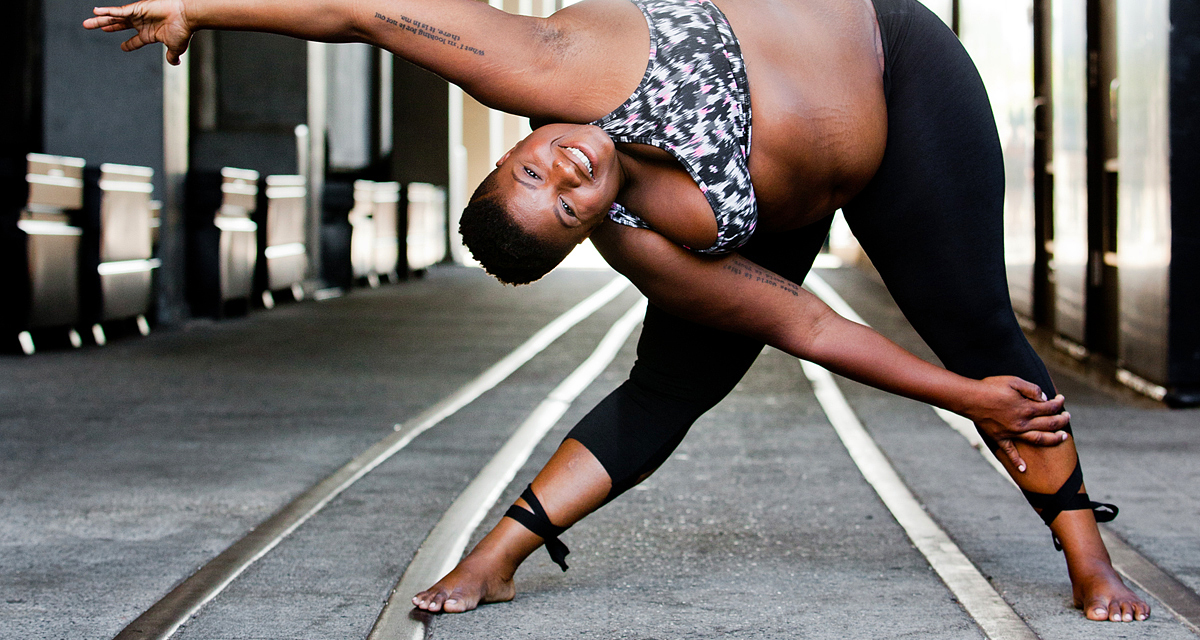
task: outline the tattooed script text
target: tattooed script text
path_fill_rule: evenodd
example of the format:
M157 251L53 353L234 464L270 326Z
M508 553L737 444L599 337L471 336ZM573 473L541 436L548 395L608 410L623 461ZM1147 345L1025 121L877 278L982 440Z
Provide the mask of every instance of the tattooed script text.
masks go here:
M459 35L448 32L428 24L417 21L402 15L398 21L377 12L375 18L414 34L451 47L481 56L486 55L483 50L462 43Z
M735 258L732 262L725 264L724 269L734 275L750 281L781 289L792 296L799 297L800 287L796 284L760 267L755 264L745 260Z

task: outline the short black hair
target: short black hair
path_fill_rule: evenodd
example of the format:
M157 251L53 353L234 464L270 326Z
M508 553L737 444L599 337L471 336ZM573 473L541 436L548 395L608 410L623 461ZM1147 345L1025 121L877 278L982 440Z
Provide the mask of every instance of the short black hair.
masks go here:
M569 254L572 247L556 247L539 239L519 226L507 210L505 203L497 191L496 171L493 171L480 185L463 211L460 219L459 230L464 243L487 272L505 284L518 285L536 281L555 267Z

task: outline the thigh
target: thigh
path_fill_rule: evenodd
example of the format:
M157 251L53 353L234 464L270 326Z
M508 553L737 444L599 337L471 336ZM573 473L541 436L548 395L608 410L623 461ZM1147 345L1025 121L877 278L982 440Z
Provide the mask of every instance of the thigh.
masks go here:
M763 345L751 339L688 322L651 305L647 311L637 349L638 356L628 379L588 413L567 436L578 441L596 457L613 481L608 501L629 489L659 466L678 445L696 420L729 393L755 360Z
M1003 255L1003 162L994 119L982 80L960 42L936 17L922 8L914 8L900 27L884 24L883 28L902 28L905 32L887 39L889 139L881 167L867 188L845 207L847 220L902 311L947 368L974 379L1001 374L1016 375L1041 385L1048 394L1054 389L1048 374L1022 333L1011 308Z
M761 342L734 333L717 330L679 318L651 305L648 309L638 344L637 358L628 380L596 406L568 435L585 446L601 463L614 483L609 500L623 492L660 465L680 443L696 419L728 395L756 359L763 346ZM787 233L756 236L744 249L743 254L784 276L801 283L828 234L830 218L815 225Z

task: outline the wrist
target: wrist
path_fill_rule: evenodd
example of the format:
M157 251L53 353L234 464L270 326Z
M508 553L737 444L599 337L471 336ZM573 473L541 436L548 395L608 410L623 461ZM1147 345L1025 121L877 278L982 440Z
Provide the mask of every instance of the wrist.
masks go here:
M943 408L974 421L978 421L979 408L985 404L985 396L986 386L980 381L964 378L954 393L949 394L947 405Z

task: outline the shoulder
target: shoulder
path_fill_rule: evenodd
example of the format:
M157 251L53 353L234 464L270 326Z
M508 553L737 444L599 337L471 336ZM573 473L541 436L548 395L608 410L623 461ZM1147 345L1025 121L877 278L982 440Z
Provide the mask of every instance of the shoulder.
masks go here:
M649 30L641 11L629 0L584 0L558 11L544 21L537 36L550 64L554 99L565 97L570 102L564 114L546 114L543 118L549 121L562 120L564 115L574 122L590 122L602 117L624 102L638 86L645 72L649 48Z

